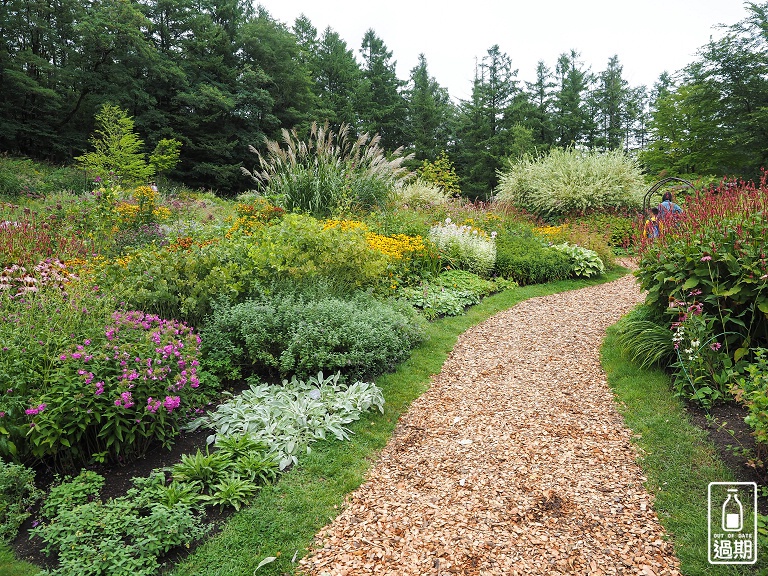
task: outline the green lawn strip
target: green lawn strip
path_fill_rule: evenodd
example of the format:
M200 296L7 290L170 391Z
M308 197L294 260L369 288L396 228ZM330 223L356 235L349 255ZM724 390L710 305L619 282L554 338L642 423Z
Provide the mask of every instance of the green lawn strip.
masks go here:
M12 550L5 542L0 541L0 576L31 576L39 574L40 569L33 565L16 559Z
M681 562L681 571L685 576L710 575L765 574L768 567L764 553L757 566L722 566L708 564L707 491L708 483L734 481L733 475L721 461L705 432L690 423L681 401L672 395L669 375L658 369L641 369L622 355L617 340L617 328L620 323L610 328L601 350L602 364L626 424L634 433L634 442L638 448L640 465L647 479L646 487L655 497L655 508L662 524L671 537L677 555Z
M299 464L276 483L263 489L252 504L232 517L222 532L199 547L172 571L173 576L252 576L259 563L267 557L278 557L275 561L258 569L257 575L281 575L295 570L296 565L290 560L302 557L313 542L314 535L340 511L345 496L361 484L368 469L390 437L399 417L415 399L427 389L431 375L438 373L461 333L498 312L507 309L524 300L610 281L626 273L626 269L620 269L598 279L560 282L512 289L489 297L462 316L445 318L429 324L429 339L413 351L411 357L400 365L395 372L381 376L377 381L386 398L385 413L370 413L350 426L354 434L350 442L324 441L313 445L311 454L301 458Z

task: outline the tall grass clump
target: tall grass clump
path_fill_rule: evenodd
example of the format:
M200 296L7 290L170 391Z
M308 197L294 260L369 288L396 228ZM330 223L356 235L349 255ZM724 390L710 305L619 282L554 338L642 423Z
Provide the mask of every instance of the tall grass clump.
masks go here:
M536 157L528 155L519 160L509 159L505 168L500 171L500 181L495 193L497 200L508 203L550 220L558 219L566 215L579 214L594 210L636 208L641 205L644 182L638 162L620 151L601 152L554 148L547 156Z
M243 169L244 173L254 179L263 189L264 194L286 210L305 212L320 217L327 217L356 207L371 208L383 205L391 194L396 182L408 173L402 163L410 157L402 155L402 148L388 156L380 146L380 136L365 133L355 138L349 125L343 123L336 134L327 123L322 127L313 122L307 141L301 140L296 131L282 130L284 147L277 141L267 140L265 154L250 146L251 151L257 155L259 168L254 172Z

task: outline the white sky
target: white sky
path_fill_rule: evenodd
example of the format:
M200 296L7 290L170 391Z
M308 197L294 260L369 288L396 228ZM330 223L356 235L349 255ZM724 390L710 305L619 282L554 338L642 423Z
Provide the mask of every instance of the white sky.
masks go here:
M272 17L291 27L299 14L305 14L321 34L329 26L339 34L360 61L359 50L365 32L371 27L392 53L400 80L408 80L421 52L425 54L430 75L456 99L469 99L476 64L495 43L509 56L521 81L534 81L537 61L542 60L553 72L559 54L575 49L581 54L581 61L595 73L605 70L609 57L617 54L623 69L623 76L633 87L644 84L650 89L663 71L673 73L693 61L697 50L722 32L714 26L718 24L734 24L747 16L744 0L473 0L469 2L424 0L253 0L266 8Z

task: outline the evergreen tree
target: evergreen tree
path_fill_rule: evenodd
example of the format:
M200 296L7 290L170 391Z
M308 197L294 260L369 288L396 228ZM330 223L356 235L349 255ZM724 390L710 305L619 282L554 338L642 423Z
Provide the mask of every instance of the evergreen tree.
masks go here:
M596 88L591 96L593 100L596 113L595 121L596 127L596 136L592 146L602 149L614 150L623 147L625 140L627 115L630 91L628 82L622 77L623 67L619 64L618 55L610 58L606 69L598 75Z
M471 100L460 103L454 159L462 184L462 192L473 198L489 198L497 183L497 172L510 149L513 136L510 130L515 123L515 99L519 94L516 78L517 70L512 69L510 58L494 44L487 52L476 72ZM523 133L517 131L518 137Z
M554 89L556 85L550 69L540 60L537 64L535 82L526 84L529 100L532 106L528 123L531 129L536 147L545 151L555 144L555 130L553 125Z
M327 28L323 33L319 41L313 74L318 102L315 115L319 122L327 122L337 131L343 123L360 129L357 113L357 99L361 92L362 72L353 52L334 30Z
M420 162L424 160L435 161L438 155L447 148L449 137L449 123L453 114L453 107L447 90L441 87L434 78L429 75L425 54L420 54L418 64L411 71L410 85L407 91L408 112L407 127L407 138L413 150L415 160Z
M556 74L558 89L555 96L555 111L554 118L557 135L556 141L559 146L566 147L585 142L591 130L592 118L586 104L586 98L591 81L591 74L582 68L583 64L578 61L579 55L574 49L568 53L564 53L559 57L556 68Z
M407 115L407 104L400 91L404 83L396 77L396 62L392 61L392 53L371 28L364 35L360 52L362 57L362 81L360 87L357 115L361 118L362 130L371 134L378 133L381 137L381 146L387 150L393 150L406 144L405 131L405 123Z

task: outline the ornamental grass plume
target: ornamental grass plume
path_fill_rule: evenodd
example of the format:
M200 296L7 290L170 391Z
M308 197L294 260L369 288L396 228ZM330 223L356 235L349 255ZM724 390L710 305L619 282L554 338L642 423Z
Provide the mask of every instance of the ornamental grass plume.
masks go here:
M343 123L336 134L331 130L328 123L321 127L314 121L307 141L301 140L296 131L282 130L283 147L279 141L267 140L264 154L252 146L248 147L258 158L258 169L253 172L243 168L243 172L250 177L262 188L265 195L287 210L306 212L319 217L326 217L356 207L370 208L383 205L391 194L396 182L410 173L402 164L412 156L404 156L401 147L388 156L380 146L380 136L366 133L354 138L351 126Z

